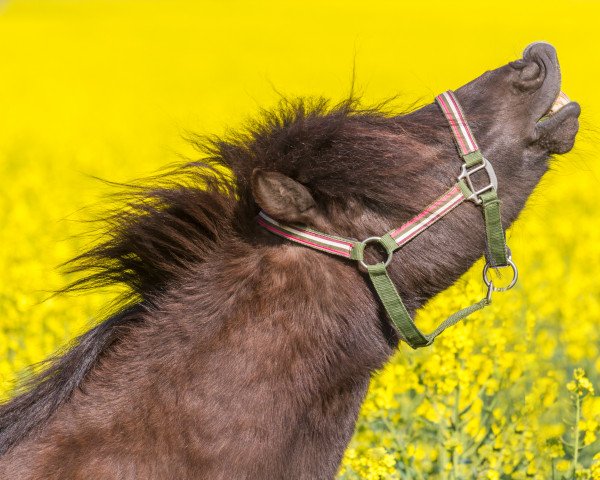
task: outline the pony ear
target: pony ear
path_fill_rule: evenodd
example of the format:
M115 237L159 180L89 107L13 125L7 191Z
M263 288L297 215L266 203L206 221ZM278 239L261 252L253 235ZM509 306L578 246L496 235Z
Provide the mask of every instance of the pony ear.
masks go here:
M293 223L310 223L309 221L313 216L316 203L308 189L303 185L288 177L280 173L271 171L266 171L259 169L255 169L252 174L251 183L253 195L256 202L266 213L278 220Z

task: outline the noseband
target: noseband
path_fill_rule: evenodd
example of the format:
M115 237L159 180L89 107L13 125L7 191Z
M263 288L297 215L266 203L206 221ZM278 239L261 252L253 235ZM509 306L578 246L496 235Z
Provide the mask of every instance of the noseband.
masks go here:
M296 243L331 254L354 260L367 272L378 296L392 322L403 339L414 349L430 345L442 331L474 312L490 304L493 291L504 291L514 287L518 277L518 271L511 259L510 250L507 245L501 221L500 204L497 193L497 179L491 163L482 154L476 142L459 103L452 91L447 91L436 97L436 101L449 123L458 151L464 162L455 185L417 215L401 226L378 237L370 237L362 241L329 235L303 226L282 224L261 211L257 219L258 224L272 233ZM472 201L483 208L486 236L486 263L483 270L483 280L487 287L486 297L474 304L456 312L446 319L430 334L423 334L412 320L387 272L393 253L466 200ZM489 267L495 268L511 266L513 277L507 287L496 287L488 275ZM388 254L385 261L372 264L365 263L364 250L368 244L380 244ZM470 175L482 170L486 172L489 182L484 187L476 188Z

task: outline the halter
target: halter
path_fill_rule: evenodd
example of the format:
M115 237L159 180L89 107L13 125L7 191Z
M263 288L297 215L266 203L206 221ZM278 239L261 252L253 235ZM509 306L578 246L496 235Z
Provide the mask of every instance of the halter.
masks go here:
M493 291L506 291L514 286L518 277L518 270L511 258L510 250L506 244L500 213L500 201L497 194L497 178L491 163L483 156L475 140L456 97L451 90L436 96L436 101L449 123L458 151L464 162L455 185L408 222L378 237L370 237L362 241L330 235L299 225L288 225L278 222L261 210L257 218L258 224L272 233L296 243L321 251L356 261L368 274L377 294L389 317L403 339L414 349L430 345L442 331L474 312L490 304ZM483 208L486 236L486 263L483 270L483 280L487 288L487 294L482 300L453 314L445 320L431 334L424 334L417 328L387 272L387 267L396 251L466 200L472 201ZM495 287L488 275L489 267L495 268L511 266L513 277L507 287ZM385 261L372 264L365 263L364 250L368 244L380 244L388 254ZM481 188L475 188L471 175L479 171L485 171L489 182Z

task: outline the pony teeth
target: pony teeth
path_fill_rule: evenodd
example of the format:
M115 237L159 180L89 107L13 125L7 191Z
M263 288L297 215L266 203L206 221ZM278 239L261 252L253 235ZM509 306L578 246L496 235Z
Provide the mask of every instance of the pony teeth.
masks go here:
M557 97L549 110L546 115L548 116L552 116L553 115L557 112L564 106L570 102L569 98L568 97L564 92L560 91L558 96Z

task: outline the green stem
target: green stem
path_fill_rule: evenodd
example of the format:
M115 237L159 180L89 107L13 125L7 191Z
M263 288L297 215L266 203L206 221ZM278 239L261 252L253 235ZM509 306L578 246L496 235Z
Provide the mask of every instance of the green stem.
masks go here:
M459 424L459 410L460 388L460 384L458 381L455 391L455 402L453 416L453 433L455 440L457 437L458 430ZM458 455L458 449L455 444L452 454L453 479L458 480L458 464L459 460Z
M581 399L580 395L576 391L576 413L574 429L574 439L573 446L574 450L573 455L573 460L571 468L571 478L575 478L576 471L578 463L580 446L579 448L579 440L580 434L579 429L579 425L581 417Z
M446 419L441 415L439 410L434 400L432 399L430 401L433 409L439 415L440 421L437 427L438 445L439 452L438 459L438 467L441 474L441 479L446 479L447 450L446 450L445 446Z

